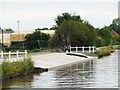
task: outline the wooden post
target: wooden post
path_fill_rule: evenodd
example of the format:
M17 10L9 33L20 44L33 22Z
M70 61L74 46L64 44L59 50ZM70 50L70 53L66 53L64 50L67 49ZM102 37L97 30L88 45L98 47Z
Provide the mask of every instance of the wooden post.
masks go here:
M9 61L11 58L11 52L9 50Z
M84 53L84 45L82 48L82 53Z
M89 53L91 53L91 46L89 46Z
M1 54L2 60L4 57L3 52L2 50Z
M78 47L76 45L76 54L78 51Z
M94 47L93 45L93 54L95 52Z

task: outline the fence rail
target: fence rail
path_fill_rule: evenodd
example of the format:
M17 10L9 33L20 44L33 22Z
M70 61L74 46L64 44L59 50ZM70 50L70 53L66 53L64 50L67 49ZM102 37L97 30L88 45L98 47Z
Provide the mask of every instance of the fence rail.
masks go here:
M86 48L87 50L88 48L88 52L91 53L95 53L95 46L91 46L85 47L86 46L79 47L75 46L77 47L71 47L69 48L71 53L73 48L74 50L75 48L76 53L78 53L79 49L82 49L82 53L84 53Z
M1 58L4 59L5 55L7 55L9 60L12 58L12 55L16 55L17 61L19 57L19 55L23 54L21 55L25 55L23 56L27 57L27 53L28 53L26 49L24 52L20 52L18 51L14 52L8 51L10 52L3 52L3 50L0 54Z

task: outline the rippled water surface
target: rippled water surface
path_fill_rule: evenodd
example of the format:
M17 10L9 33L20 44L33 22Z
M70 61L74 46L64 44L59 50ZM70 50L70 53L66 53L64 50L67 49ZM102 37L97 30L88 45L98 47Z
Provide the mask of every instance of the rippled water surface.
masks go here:
M65 67L55 71L50 71L40 74L32 74L25 76L19 77L13 78L15 79L10 79L6 81L3 82L3 88L67 88L87 88L118 88L118 53L120 53L120 51L117 50L116 52L111 54L111 56L109 56L99 59L93 60L88 62L80 63L67 67Z

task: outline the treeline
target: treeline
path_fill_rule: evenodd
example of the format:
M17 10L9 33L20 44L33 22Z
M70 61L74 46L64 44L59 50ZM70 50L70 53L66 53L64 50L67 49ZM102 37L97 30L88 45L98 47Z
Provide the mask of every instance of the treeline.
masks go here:
M31 48L32 49L34 47L41 47L41 46L43 42L46 47L55 48L61 48L68 45L75 46L89 46L93 45L98 47L101 46L106 46L110 44L112 44L116 45L120 44L120 26L118 24L119 19L114 19L111 25L103 27L104 28L96 28L89 23L89 22L82 19L81 18L79 15L74 15L67 13L62 13L62 15L58 15L55 19L56 25L54 25L51 29L51 30L55 30L55 34L52 37L49 35L41 32L41 30L48 30L48 28L37 28L33 33L29 34L26 35L26 41L24 42L30 42L32 43L28 43L27 47ZM36 41L37 42L32 42L32 41ZM38 40L40 41L37 41Z
M58 28L55 33L55 34L51 39L50 37L49 43L51 47L57 47L57 46L59 47L67 45L76 46L87 46L91 45L100 46L105 46L111 44L120 44L120 27L118 25L118 21L116 19L112 21L114 22L109 26L106 26L100 29L99 28L95 28L87 21L81 19L79 15L72 15L68 13L63 13L62 15L58 16L57 17L55 20L56 21L56 25Z

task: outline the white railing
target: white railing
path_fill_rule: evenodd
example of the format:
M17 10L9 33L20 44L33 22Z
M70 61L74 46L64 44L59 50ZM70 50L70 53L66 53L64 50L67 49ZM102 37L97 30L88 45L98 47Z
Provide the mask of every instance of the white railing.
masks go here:
M82 46L83 47L79 47L75 46L77 47L71 47L69 48L71 53L73 48L74 50L75 48L75 52L78 53L80 50L78 49L82 49L81 50L83 54L86 50L85 50L86 48L89 53L95 53L95 46L90 46L86 47Z
M3 52L3 51L0 53L1 59L5 59L5 56L7 56L9 60L12 59L13 54L15 59L16 58L18 61L19 55L24 55L24 57L27 57L27 53L28 53L26 49L24 52L20 52L18 51L14 52L8 51L10 52Z

